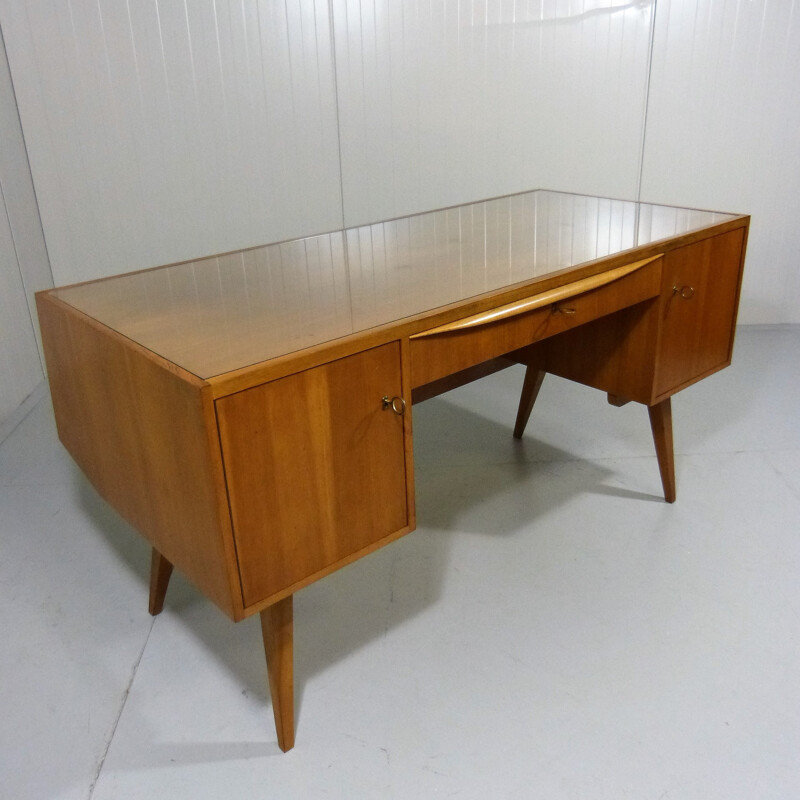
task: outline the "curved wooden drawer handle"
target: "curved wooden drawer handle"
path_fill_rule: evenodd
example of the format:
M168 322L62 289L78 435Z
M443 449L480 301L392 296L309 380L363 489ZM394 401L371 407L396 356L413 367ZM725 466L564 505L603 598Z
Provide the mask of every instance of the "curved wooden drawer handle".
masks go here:
M502 306L412 335L411 339L423 338L480 326L522 314L540 307L550 305L560 301L609 284L634 272L662 257L661 254L629 264L537 294L519 301Z

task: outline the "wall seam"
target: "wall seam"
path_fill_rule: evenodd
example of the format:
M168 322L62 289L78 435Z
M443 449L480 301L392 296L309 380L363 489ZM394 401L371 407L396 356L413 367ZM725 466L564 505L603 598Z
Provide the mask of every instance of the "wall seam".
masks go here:
M13 102L16 110L17 118L27 170L30 180L30 184L38 220L38 229L41 233L42 242L46 259L47 273L50 280L50 286L54 286L54 279L47 241L41 219L41 211L31 166L24 129L22 124L14 79L8 59L2 27L0 23L0 44L7 64ZM36 336L36 323L30 305L27 301L28 287L25 274L20 261L15 234L4 193L2 193L3 205L7 217L16 259L31 324L37 343L37 351L43 375L47 374L42 351ZM0 180L0 192L2 192L2 186Z
M658 0L653 0L652 7L653 11L651 19L649 36L644 98L642 128L636 186L636 202L642 202L642 188L647 131L653 61L654 45Z
M35 322L33 318L30 306L27 300L26 288L24 278L20 264L18 249L5 197L5 193L3 187L2 178L0 175L0 203L2 203L2 210L6 218L15 259L19 281L19 285L22 290L24 303L31 328L31 332L36 342L35 329ZM46 374L42 355L37 345L36 349L40 366L40 370L42 377Z
M334 88L337 142L337 150L339 173L339 187L341 218L341 228L345 229L345 224L344 179L342 152L342 135L340 119L340 96L339 92L335 24L335 14L332 0L327 0L330 23L329 28L332 66L333 88ZM345 254L347 245L345 236Z
M342 154L342 135L340 119L340 100L338 80L335 23L333 0L327 0L330 23L329 27L335 104L338 164L339 168L339 187L341 218L341 228L344 232L346 226L345 222L344 177ZM342 243L346 278L348 287L351 285L349 250L348 235L342 233ZM352 293L348 291L349 309L351 324L353 320Z

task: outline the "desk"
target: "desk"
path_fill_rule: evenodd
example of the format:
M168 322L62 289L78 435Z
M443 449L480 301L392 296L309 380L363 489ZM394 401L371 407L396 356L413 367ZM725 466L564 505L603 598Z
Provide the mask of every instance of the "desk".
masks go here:
M294 745L292 596L296 591L415 528L411 405L514 363L528 365L514 435L522 436L544 374L551 372L603 390L613 404L636 401L648 407L666 499L675 500L670 396L730 363L749 217L543 191L539 190L52 290L36 295L59 438L102 496L152 544L150 611L160 612L173 565L235 621L260 613L278 743L284 751Z

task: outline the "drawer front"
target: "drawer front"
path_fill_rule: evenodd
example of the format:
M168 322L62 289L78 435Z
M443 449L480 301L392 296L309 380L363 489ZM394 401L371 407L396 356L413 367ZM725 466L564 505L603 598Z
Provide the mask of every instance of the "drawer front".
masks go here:
M217 400L217 413L244 604L248 607L310 581L377 546L386 538L409 530L410 521L405 440L406 415L402 404L400 342L394 342L234 394ZM383 407L382 396L397 397L396 411Z
M584 291L526 311L526 301L535 305L535 297L517 304L523 310L495 321L490 318L484 324L473 324L477 317L412 337L410 350L412 386L417 387L583 324L658 295L661 283L661 257L649 261L634 271L595 289Z

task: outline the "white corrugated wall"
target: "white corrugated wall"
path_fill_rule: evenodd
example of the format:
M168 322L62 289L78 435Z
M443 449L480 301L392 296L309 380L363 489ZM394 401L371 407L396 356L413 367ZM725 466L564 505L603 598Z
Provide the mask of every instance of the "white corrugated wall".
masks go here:
M752 213L752 219L740 317L740 323L800 323L800 101L800 3L791 0L658 0L643 166L642 196L664 202Z
M341 227L340 182L332 49L327 0L264 0L260 2L76 0L2 0L0 14L56 284L65 283L302 235L309 227L328 229Z
M333 0L345 220L348 226L375 220L533 188L548 188L632 198L636 194L642 136L652 5L621 0L583 0L579 2L506 2L447 0L438 2Z
M798 182L800 171L800 10L789 0L243 0L0 0L0 17L52 268L60 284L530 188L543 187L753 213L749 261L740 322L800 322ZM4 314L4 327L26 326L17 309Z

